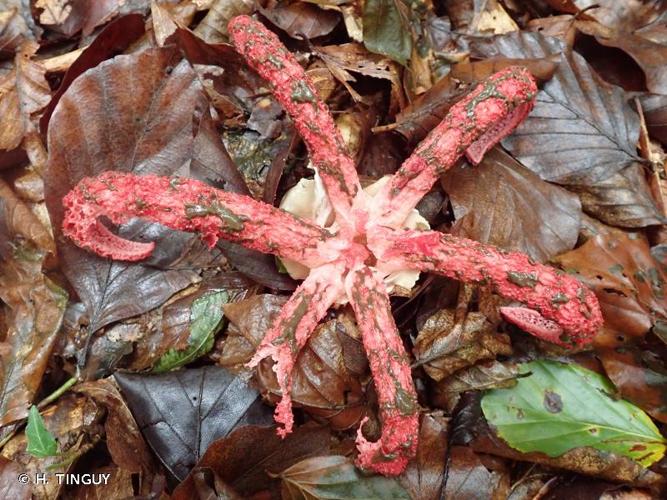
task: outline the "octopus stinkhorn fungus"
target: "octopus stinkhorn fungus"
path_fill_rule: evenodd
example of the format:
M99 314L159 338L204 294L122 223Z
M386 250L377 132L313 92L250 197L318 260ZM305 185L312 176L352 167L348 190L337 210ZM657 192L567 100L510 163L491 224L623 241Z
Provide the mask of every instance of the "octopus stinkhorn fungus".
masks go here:
M98 220L103 215L117 225L139 216L175 229L196 232L212 247L220 237L306 266L310 271L274 321L249 365L271 356L283 396L275 411L281 437L292 431L293 423L290 394L294 362L314 329L332 305L349 301L356 315L378 396L382 435L376 443L367 441L359 428L357 465L387 475L400 474L417 449L419 408L407 355L392 316L384 278L400 270L428 271L466 282L485 284L501 295L524 304L500 310L506 319L539 338L559 344L582 344L591 341L602 321L599 305L592 292L571 276L550 267L536 263L527 256L434 231L405 228L406 219L441 174L465 154L473 164L479 162L486 150L512 131L531 110L537 90L533 77L523 67L510 67L490 76L450 109L447 115L397 171L372 195L362 189L356 169L330 113L300 65L274 34L249 16L232 18L228 32L237 50L270 85L273 93L292 119L309 152L317 176L326 191L334 217L326 228L243 195L221 191L199 181L176 177L141 176L110 171L93 178L84 178L64 199L65 213L62 231L78 245L108 258L132 261L144 259L151 253L155 244L131 242L117 236Z

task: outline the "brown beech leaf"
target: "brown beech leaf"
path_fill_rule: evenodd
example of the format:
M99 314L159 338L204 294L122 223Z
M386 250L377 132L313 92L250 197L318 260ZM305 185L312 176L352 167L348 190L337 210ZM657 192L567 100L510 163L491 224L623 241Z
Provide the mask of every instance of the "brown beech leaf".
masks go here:
M414 352L416 357L416 363L423 365L428 375L436 381L440 381L455 372L484 359L494 359L498 354L507 355L511 354L511 345L507 335L496 333L494 327L483 314L476 312L466 312L461 318L456 310L448 309L442 309L428 318L420 329L415 344Z
M479 404L481 394L471 392L469 397L464 397L465 403L460 409L452 426L452 444L466 446L474 452L488 454L525 462L531 462L612 481L627 483L639 487L646 487L656 489L664 486L665 478L660 474L643 467L631 459L608 452L604 452L588 447L575 448L558 457L550 457L539 452L522 453L510 447L491 430L483 417Z
M593 184L609 177L638 159L635 146L639 132L639 123L637 115L626 102L627 97L621 89L602 81L580 55L574 52L568 55L561 54L556 72L537 95L536 106L528 117L517 129L515 133L503 140L502 144L523 164L546 180L569 185ZM563 43L556 39L545 37L538 33L521 32L488 39L471 41L471 51L474 56L482 58L502 56L509 57L545 58L563 51Z
M384 477L379 475L365 474L360 473L355 467L352 459L341 455L328 455L307 458L295 464L281 472L281 496L283 500L299 500L307 498L318 499L322 498L343 499L368 499L372 498L385 499L406 500L410 498L395 478Z
M57 400L57 402L41 411L41 415L48 430L55 438L59 447L59 455L45 458L36 458L27 452L27 439L24 433L16 435L5 445L0 453L2 457L13 461L20 465L31 479L37 475L46 473L46 483L31 481L34 500L50 500L58 497L64 485L57 480L56 473L69 473L80 457L94 447L104 434L100 421L104 414L93 401L86 397L67 394Z
M196 138L207 106L204 92L193 70L186 61L179 61L177 50L173 48L151 49L137 54L117 57L90 70L76 80L62 96L49 124L49 161L47 167L46 202L57 237L58 249L63 261L63 271L87 308L89 315L89 334L114 321L140 314L161 304L173 294L199 279L196 271L178 268L177 264L196 237L137 220L122 226L120 233L124 238L157 240L157 250L148 262L137 264L109 261L82 250L60 236L62 216L61 199L82 177L95 175L110 169L162 175L177 174L198 177L201 170L191 163L195 153Z
M69 498L73 500L99 500L122 499L136 498L133 483L133 479L131 473L118 467L112 466L104 466L85 471L91 474L96 479L103 474L109 478L98 484L86 484L76 487Z
M667 95L659 95L647 95L641 98L641 105L643 109L647 127L650 134L653 138L667 145Z
M518 366L514 363L489 360L457 371L438 383L435 393L439 407L444 407L449 413L453 412L461 394L467 391L477 391L490 389L511 387L519 374Z
M154 461L142 436L138 426L112 378L80 383L72 389L91 398L107 409L107 416L104 424L106 435L106 444L114 463L125 472L132 473L149 472L155 469Z
M129 14L113 21L101 31L72 64L68 69L62 79L60 85L44 110L40 119L40 129L45 136L52 113L62 96L76 78L86 71L96 66L107 59L123 52L128 46L139 38L145 32L145 24L142 16L138 14Z
M449 462L444 490L444 497L453 500L507 498L509 491L509 471L498 461L492 462L487 459L485 463L478 454L468 447L460 446L452 446L449 451Z
M5 9L0 11L0 57L11 57L19 47L24 40L31 37L27 24L16 7Z
M260 427L253 425L246 425L235 430L226 437L213 442L209 447L190 475L175 489L172 496L172 500L189 500L194 498L194 472L208 468L212 469L218 477L244 498L251 498L253 494L268 490L274 490L273 498L278 497L278 480L274 478L285 469L305 458L325 454L329 451L331 436L328 428L309 425L298 427L284 439L277 436L275 427Z
M561 8L558 4L569 3L574 5L576 10L570 10L569 13L576 13L578 9L586 9L586 15L595 19L601 24L611 29L624 30L630 32L646 27L654 23L658 23L664 19L664 14L667 8L662 0L631 0L627 1L609 0L568 0L564 3L560 0L548 0L548 3L557 9Z
M618 389L622 397L634 403L647 412L654 418L660 422L667 423L667 403L664 396L667 392L667 368L663 359L649 350L630 346L623 346L622 348L597 350L597 355L604 367L605 372Z
M569 272L575 272L580 279L595 291L601 306L605 322L602 335L598 335L596 342L602 346L612 347L624 342L627 337L642 337L659 320L665 321L667 317L667 308L665 300L665 273L651 256L649 246L644 236L638 233L631 233L609 228L609 230L596 235L579 248L559 256L555 260L562 268Z
M31 117L47 105L50 99L50 88L45 78L45 69L41 64L31 59L39 47L35 42L26 41L21 46L15 57L15 66L12 70L0 75L0 117L0 150L11 150L19 146L25 134L31 127Z
M667 94L667 73L664 68L665 61L667 57L667 45L660 44L628 31L625 22L620 30L613 30L596 22L579 20L576 24L577 29L586 34L594 37L601 44L608 47L614 47L622 50L635 60L643 71L646 79L646 87L651 92L659 94Z
M501 149L496 147L486 154L481 164L473 168L466 164L448 171L442 178L442 185L450 198L456 219L452 233L485 243L489 243L508 250L524 252L538 261L545 261L557 254L573 249L577 241L581 220L581 206L577 196L541 180L538 176L517 162Z
M261 14L276 26L288 33L292 38L303 39L311 39L326 35L332 32L341 19L339 13L333 10L323 10L310 3L302 2L287 4L282 2L271 9L260 9Z
M353 317L345 313L339 313L336 318L319 325L298 357L293 373L292 400L298 405L304 406L306 410L316 415L330 418L333 426L340 429L349 428L357 423L364 411L362 386L359 379L366 373L366 360ZM239 372L251 358L286 298L272 295L258 295L245 300L224 306L225 316L231 321L218 363ZM273 362L268 359L259 364L256 372L258 381L263 391L275 396L280 394L276 376L272 368Z
M73 6L71 0L37 0L35 6L38 9L42 9L39 18L40 23L44 25L56 25L63 24L73 12Z
M248 14L255 10L256 4L255 0L211 0L208 6L209 10L194 31L196 35L208 43L213 44L227 41L227 26L230 20L237 15Z
M646 178L643 166L637 162L633 163L611 176L592 185L569 186L570 190L578 193L585 211L589 214L610 225L628 228L638 228L665 223L653 198Z
M93 32L94 28L107 22L119 14L127 14L131 12L137 12L141 14L147 13L150 8L150 0L135 0L131 1L121 0L38 0L36 6L43 9L39 18L41 24L46 25L52 30L69 37L81 31L86 36Z
M145 375L118 373L114 375L137 422L146 439L164 465L180 480L184 479L204 454L209 445L238 427L251 424L267 424L273 421L271 409L261 403L258 392L251 388L241 379L232 375L222 368L207 366L202 368L181 370L160 375Z
M432 499L441 498L441 491L444 480L447 452L447 443L449 419L444 417L441 412L435 412L423 414L420 419L419 442L415 459L410 461L405 471L400 477L400 481L403 486L410 494L411 498L420 499Z
M23 467L16 463L0 456L0 498L16 500L30 500L32 497L32 487L29 483L24 483L18 480L19 475L25 473Z
M0 179L0 297L6 330L2 345L0 360L0 427L27 416L27 411L39 388L53 347L60 329L68 298L67 293L42 273L42 264L48 253L54 251L52 238L26 205L16 197L4 182Z

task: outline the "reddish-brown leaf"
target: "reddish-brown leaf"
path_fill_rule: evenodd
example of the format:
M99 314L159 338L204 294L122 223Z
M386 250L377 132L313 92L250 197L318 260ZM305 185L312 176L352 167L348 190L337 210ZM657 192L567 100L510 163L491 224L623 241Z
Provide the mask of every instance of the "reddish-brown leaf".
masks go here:
M486 154L481 164L475 167L467 165L449 170L442 178L442 186L449 195L457 221L452 232L458 235L500 247L507 250L520 251L539 261L546 261L555 255L572 249L576 243L581 221L581 206L577 196L544 181L517 162L500 148L495 148Z
M640 234L610 229L594 236L582 246L555 259L567 272L574 272L590 287L594 290L600 302L605 322L602 335L597 338L598 344L610 347L621 344L629 337L642 337L653 325L655 321L667 319L667 309L665 301L665 282L667 278L661 268L653 259L646 239Z
M172 500L190 500L193 496L194 486L193 473L200 469L210 468L227 484L245 499L262 491L273 490L277 494L278 480L273 478L287 468L305 458L325 454L329 451L331 435L326 428L310 425L299 427L284 439L279 438L274 427L260 427L248 425L237 429L228 436L212 443L193 471L173 492Z

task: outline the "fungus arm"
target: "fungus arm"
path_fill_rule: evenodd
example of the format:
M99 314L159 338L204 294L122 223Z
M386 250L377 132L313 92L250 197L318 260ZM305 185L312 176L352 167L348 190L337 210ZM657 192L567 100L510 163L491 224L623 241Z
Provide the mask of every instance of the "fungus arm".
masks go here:
M99 217L106 216L115 224L121 224L134 217L144 218L177 230L199 233L204 241L211 247L221 238L239 243L249 248L299 261L310 267L318 266L322 259L317 249L319 244L330 236L325 230L281 210L242 195L222 191L196 180L176 177L142 176L126 173L108 171L95 178L85 178L63 198L64 208L63 233L78 245L102 256L120 260L136 261L149 257L155 244L128 241L113 234L99 221Z
M274 361L273 369L276 374L282 397L275 410L275 420L285 426L278 429L278 434L283 437L292 432L293 420L291 399L292 373L299 353L320 321L344 290L341 278L342 270L340 264L330 264L313 270L285 304L269 329L248 365L251 368L259 364L264 358L271 357Z
M359 453L357 464L364 469L369 469L385 475L398 475L404 470L407 462L415 456L418 442L419 416L419 408L408 358L392 316L389 299L382 278L370 268L362 267L348 274L345 285L348 298L356 316L363 343L369 362L378 398L382 431L380 439L375 442L370 442L365 439L360 426L357 437L357 446Z
M532 109L537 89L534 79L527 69L515 66L507 68L493 75L479 85L463 99L452 106L443 120L417 147L378 196L380 203L376 217L377 225L400 227L410 212L430 189L441 174L454 165L464 153L472 163L479 163L486 151L514 130Z
M379 267L387 273L397 269L412 269L432 272L465 282L473 282L490 285L499 295L524 303L528 308L505 308L501 311L507 320L548 341L564 345L589 343L595 335L602 323L602 317L598 301L593 292L573 277L557 269L534 262L527 255L517 252L505 252L495 247L433 231L405 231L401 232L379 231L370 244L380 263Z
M307 146L312 161L318 170L341 226L352 225L351 209L354 198L361 189L355 166L347 151L341 135L328 109L318 96L315 88L303 69L292 54L285 48L276 35L248 16L237 16L230 21L228 29L232 41L236 49L263 78L268 81L275 97L291 117L297 130Z

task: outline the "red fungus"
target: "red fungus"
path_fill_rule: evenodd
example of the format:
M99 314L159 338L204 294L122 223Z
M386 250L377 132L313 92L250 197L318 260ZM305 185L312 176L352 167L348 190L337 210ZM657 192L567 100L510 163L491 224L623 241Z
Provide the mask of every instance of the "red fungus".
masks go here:
M335 213L335 223L326 229L249 197L221 191L195 180L107 172L95 178L85 178L64 198L65 214L62 232L82 247L113 259L140 260L151 254L153 243L129 242L111 233L98 219L104 215L117 225L133 217L145 218L178 230L198 232L211 247L220 238L304 264L311 272L286 303L248 365L253 366L270 356L283 394L275 414L281 437L292 431L293 421L290 396L293 366L301 349L330 306L349 301L356 315L378 396L382 435L377 442L367 442L359 428L357 443L359 451L358 466L387 475L399 475L417 450L419 409L408 358L392 316L384 278L396 270L430 271L463 281L489 285L500 295L523 303L527 308L502 308L504 317L530 333L550 342L583 344L591 341L602 321L597 298L576 279L547 266L534 263L526 256L437 232L402 229L406 218L444 170L451 167L463 153L476 163L488 148L510 132L530 112L537 91L533 78L524 68L510 67L492 76L457 103L378 194L371 196L362 190L352 161L326 106L321 102L305 72L274 34L246 15L231 20L229 30L232 42L253 68L270 83L272 91L293 120L306 145Z

